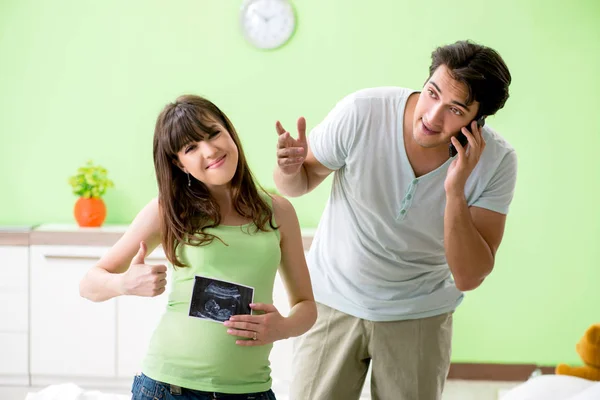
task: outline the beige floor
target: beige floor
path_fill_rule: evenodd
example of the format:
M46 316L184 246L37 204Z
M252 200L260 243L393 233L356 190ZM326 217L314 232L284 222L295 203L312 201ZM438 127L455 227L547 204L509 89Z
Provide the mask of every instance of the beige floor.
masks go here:
M506 382L462 381L455 380L448 381L444 395L442 400L499 400L502 393L518 384L513 382ZM13 387L0 386L0 400L24 400L27 393L39 390L41 388ZM277 400L288 400L285 396L280 395Z

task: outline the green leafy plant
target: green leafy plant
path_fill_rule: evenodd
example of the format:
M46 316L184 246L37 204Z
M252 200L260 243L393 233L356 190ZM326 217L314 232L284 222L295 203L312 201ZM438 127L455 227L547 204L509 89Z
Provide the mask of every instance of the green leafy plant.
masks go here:
M69 178L69 183L72 187L74 194L80 197L89 198L99 198L103 196L108 188L114 187L114 183L107 176L107 170L99 165L94 165L90 159L86 164L77 170L77 174Z

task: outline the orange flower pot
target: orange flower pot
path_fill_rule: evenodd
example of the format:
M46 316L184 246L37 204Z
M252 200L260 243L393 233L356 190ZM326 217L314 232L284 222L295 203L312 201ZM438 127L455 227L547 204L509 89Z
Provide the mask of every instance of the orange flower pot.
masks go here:
M107 213L105 204L101 198L88 198L80 197L75 204L74 211L74 216L77 222L80 227L100 227L104 222Z

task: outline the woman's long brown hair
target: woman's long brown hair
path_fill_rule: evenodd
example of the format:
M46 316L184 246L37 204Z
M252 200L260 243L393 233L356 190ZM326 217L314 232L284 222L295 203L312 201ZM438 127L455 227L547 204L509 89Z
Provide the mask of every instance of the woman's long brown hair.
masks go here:
M234 126L223 112L209 100L193 95L185 95L177 98L175 102L167 104L157 119L154 136L153 152L155 169L159 193L160 216L162 227L162 245L168 260L175 266L186 267L183 263L177 259L177 249L180 244L199 246L212 243L216 236L204 231L217 226L222 222L219 206L203 183L195 179L191 179L191 186L188 186L188 176L177 166L178 160L177 154L185 145L202 140L214 131L213 124L217 122L227 129L239 152L237 168L231 182L232 197L234 208L240 215L252 220L257 230L266 231L276 228L273 223L273 213L271 207L259 193L251 172L247 164L241 144Z

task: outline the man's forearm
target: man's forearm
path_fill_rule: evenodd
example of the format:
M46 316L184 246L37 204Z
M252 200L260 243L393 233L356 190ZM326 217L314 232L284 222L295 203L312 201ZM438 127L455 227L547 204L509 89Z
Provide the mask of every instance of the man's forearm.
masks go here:
M447 195L446 200L446 205L444 219L444 242L447 261L454 277L457 288L462 291L472 290L479 286L492 270L494 263L494 256L490 248L474 225L466 200L463 196Z
M284 175L278 167L275 168L273 176L277 189L284 195L290 197L296 197L304 195L308 192L308 182L306 170L304 166L302 166L298 173L294 175Z

